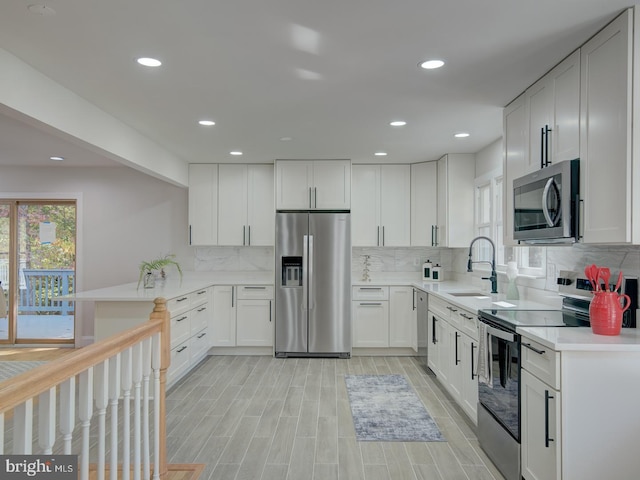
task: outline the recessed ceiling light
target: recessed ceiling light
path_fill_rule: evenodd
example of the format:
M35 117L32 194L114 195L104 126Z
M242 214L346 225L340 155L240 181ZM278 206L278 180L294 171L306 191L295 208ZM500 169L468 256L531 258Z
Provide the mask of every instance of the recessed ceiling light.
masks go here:
M158 67L162 65L162 63L160 60L148 57L141 57L136 60L139 64L144 66L151 67Z
M32 13L43 16L52 16L56 14L55 10L52 8L48 6L40 4L32 4L27 7L30 13Z
M391 124L389 125L394 126L405 126L407 122L405 121L393 121L389 123Z
M53 156L49 157L51 159L49 160L56 161L63 161L64 159L64 157L58 156Z
M442 67L445 63L441 60L428 60L420 63L419 66L424 69L436 69Z
M215 122L210 120L200 120L198 123L203 126L211 126L215 125Z
M243 155L243 152L239 151L232 151L231 150L230 155L238 156Z
M377 156L387 156L387 153L385 152L375 152L374 155Z
M280 141L287 142L292 140L294 138L286 136L284 137L282 137L281 136Z
M470 136L470 134L465 132L462 132L454 134L454 137L459 138L465 138Z

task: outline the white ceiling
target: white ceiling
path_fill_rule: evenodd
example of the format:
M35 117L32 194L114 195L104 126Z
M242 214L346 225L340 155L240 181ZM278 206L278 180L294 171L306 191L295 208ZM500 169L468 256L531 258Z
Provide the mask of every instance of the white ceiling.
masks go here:
M267 162L279 158L349 158L358 163L374 162L405 163L436 159L446 152L468 153L478 151L502 135L502 107L604 25L634 0L191 0L13 0L0 3L0 46L54 80L132 127L186 162ZM67 151L65 165L110 165L114 162L73 141L0 106L0 165L49 165L48 156ZM416 66L421 60L439 57L447 63L441 70L425 71ZM133 61L141 55L162 59L163 67L145 70ZM30 13L27 6L38 2L55 10L53 17ZM216 126L206 128L196 125L201 118L216 120ZM390 120L407 120L406 127L389 127ZM454 139L454 132L469 131L470 138ZM230 157L230 150L243 150L243 157ZM375 151L388 151L388 157L373 157Z

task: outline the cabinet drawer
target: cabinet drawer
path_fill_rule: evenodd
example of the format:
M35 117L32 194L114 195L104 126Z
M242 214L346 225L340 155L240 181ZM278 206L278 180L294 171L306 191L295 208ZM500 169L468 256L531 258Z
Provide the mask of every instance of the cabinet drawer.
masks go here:
M352 300L388 300L389 296L389 291L388 287L384 286L356 286L352 288Z
M172 298L167 301L167 308L172 316L191 307L192 294L187 294L176 297Z
M190 347L192 351L190 357L192 363L198 360L205 355L209 348L210 344L209 345L210 338L208 334L208 329L204 327L204 329L196 333L190 340L191 344Z
M206 288L195 291L189 294L190 300L190 305L193 307L208 302L209 300L210 289Z
M176 346L176 347L171 350L171 362L168 374L171 379L172 379L178 376L188 368L190 361L190 355L189 340L188 340Z
M473 339L477 341L479 337L478 328L478 320L477 315L465 310L460 309L457 313L458 321L458 326L460 330L468 335Z
M237 297L239 300L244 299L273 299L273 286L269 285L255 286L248 285L246 286L237 286Z
M171 349L183 342L189 338L191 334L190 325L190 312L184 312L179 314L178 314L171 317L171 329L170 333L171 337Z
M522 367L550 386L558 390L560 389L560 377L559 373L560 363L560 353L542 345L525 337L522 337L522 346L521 350L522 362Z
M451 307L448 302L437 297L433 295L429 295L428 301L429 309L434 313L435 313L442 318L448 319L452 311L451 309L446 307Z
M211 314L208 303L202 303L190 311L190 331L192 335L206 327L207 327L209 318Z

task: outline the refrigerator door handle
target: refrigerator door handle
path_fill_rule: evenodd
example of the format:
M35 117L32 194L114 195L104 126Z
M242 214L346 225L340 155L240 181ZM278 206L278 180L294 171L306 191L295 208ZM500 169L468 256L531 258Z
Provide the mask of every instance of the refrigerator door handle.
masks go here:
M312 282L314 275L313 269L314 247L314 236L309 234L308 245L308 288L309 310L314 309L314 300L313 296L314 286Z
M302 272L302 309L303 311L307 309L308 289L308 277L309 279L308 270L308 252L309 250L308 235L303 235L303 249Z

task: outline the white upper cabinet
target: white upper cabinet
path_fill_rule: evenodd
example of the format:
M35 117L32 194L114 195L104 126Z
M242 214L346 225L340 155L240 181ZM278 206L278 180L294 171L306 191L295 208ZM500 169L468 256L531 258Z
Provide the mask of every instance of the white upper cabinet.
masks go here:
M503 242L505 246L512 246L518 244L513 238L513 213L514 209L513 200L513 180L524 175L528 144L526 104L524 94L517 98L503 110L503 129L504 133L503 140L504 151L503 178Z
M640 175L638 168L640 153L638 142L633 142L633 123L639 120L640 108L632 109L637 100L632 83L634 76L633 37L633 10L627 10L584 45L581 50L581 67L582 71L580 128L581 132L581 198L583 202L583 215L581 219L584 243L638 243L640 239L640 218L636 214L632 225L633 205L640 205Z
M429 162L417 163L411 165L411 246L432 246L432 226L437 225L437 162L433 161Z
M447 154L437 161L438 188L437 223L434 227L434 246L454 248L461 247L468 247L474 236L474 191L475 169L475 156L471 154Z
M219 201L218 224L218 244L234 246L238 245L255 246L273 245L274 239L274 220L273 165L268 165L219 164Z
M410 198L411 173L409 165L353 165L352 234L352 245L357 246L410 246L410 221L411 197Z
M525 93L528 118L528 154L525 158L525 173L531 172L560 161L580 158L580 132L577 120L580 114L580 51L576 50L547 74L530 87Z
M307 210L311 209L326 210L349 210L351 205L351 164L349 160L337 160L295 161L284 160L276 162L276 209L281 210Z
M188 196L189 240L189 245L217 245L218 237L217 225L218 203L218 164L189 164L189 192Z

